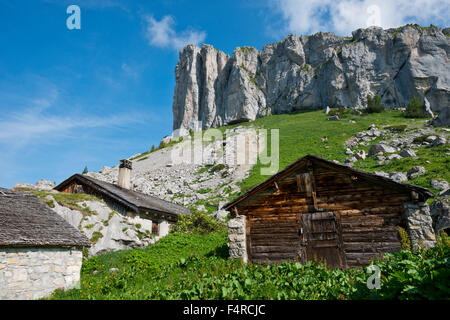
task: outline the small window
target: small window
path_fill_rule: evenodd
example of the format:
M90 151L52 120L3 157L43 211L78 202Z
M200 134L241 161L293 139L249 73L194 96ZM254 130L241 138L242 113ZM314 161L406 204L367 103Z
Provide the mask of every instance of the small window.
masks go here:
M156 236L159 236L159 223L156 221L152 221L152 234Z

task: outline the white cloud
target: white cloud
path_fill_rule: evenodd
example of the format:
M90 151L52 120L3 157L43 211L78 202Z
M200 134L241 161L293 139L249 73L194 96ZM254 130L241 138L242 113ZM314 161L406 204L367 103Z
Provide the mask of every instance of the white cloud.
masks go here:
M268 0L282 16L285 23L285 29L282 33L291 32L299 34L309 34L321 31L327 31L334 32L341 35L349 35L354 30L370 26L375 25L385 28L397 27L409 23L417 23L423 25L427 25L431 24L446 26L449 22L450 10L450 0L402 0L394 1L372 0Z
M165 15L159 22L151 16L145 16L146 26L146 36L151 45L163 48L168 48L178 50L189 44L198 44L204 41L206 37L206 32L202 31L198 31L191 29L185 30L177 33L174 29L175 21L173 17L169 15Z
M8 145L12 148L17 150L31 144L40 144L51 143L59 139L69 137L74 134L79 136L80 133L85 133L87 129L108 128L114 128L128 126L141 122L144 117L138 114L118 114L106 116L80 115L52 115L39 108L32 107L27 109L5 115L4 120L0 120L0 145Z

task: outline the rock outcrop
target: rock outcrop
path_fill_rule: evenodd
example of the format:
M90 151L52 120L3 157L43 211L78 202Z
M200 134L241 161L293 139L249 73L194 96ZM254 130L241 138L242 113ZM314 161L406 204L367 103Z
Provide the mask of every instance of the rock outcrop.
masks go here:
M403 27L384 30L377 27L355 30L350 37L342 37L329 33L320 32L310 36L289 35L282 41L267 45L260 51L252 47L237 47L232 57L208 45L199 46L189 45L180 51L180 58L175 70L176 80L173 108L174 119L173 128L182 130L197 129L197 122L201 121L202 129L253 120L264 115L285 113L308 108L343 107L362 108L366 107L368 95L380 95L382 103L387 107L403 107L416 95L437 114L450 106L450 66L448 62L450 50L450 37L440 28L434 26L426 28L415 25L408 25Z

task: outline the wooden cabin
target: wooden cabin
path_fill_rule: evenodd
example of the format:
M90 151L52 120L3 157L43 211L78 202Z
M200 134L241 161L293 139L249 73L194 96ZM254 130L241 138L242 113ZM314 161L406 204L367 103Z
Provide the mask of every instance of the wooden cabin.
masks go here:
M424 202L434 194L426 189L405 183L399 183L387 178L358 170L316 156L306 155L241 196L225 205L224 209L229 210L232 217L229 222L229 238L230 256L255 263L280 262L288 259L297 260L303 263L310 260L325 261L329 267L347 268L367 265L371 259L377 258L380 253L398 251L401 247L398 226L407 230L414 243L421 242L428 246L432 246L435 240L428 208Z

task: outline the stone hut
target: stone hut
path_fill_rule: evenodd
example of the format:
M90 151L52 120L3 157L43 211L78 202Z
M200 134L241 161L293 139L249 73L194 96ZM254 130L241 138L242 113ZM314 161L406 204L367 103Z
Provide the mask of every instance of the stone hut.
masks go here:
M35 196L27 193L17 192L6 189L0 188L0 299L38 299L49 295L57 288L70 288L78 286L80 278L80 271L82 263L82 248L90 246L89 240L76 229L69 224Z
M121 160L119 171L118 183L114 184L98 180L87 175L75 174L54 188L56 191L71 193L84 193L96 196L101 199L111 208L134 223L138 223L142 225L143 229L151 230L156 239L166 236L169 232L170 228L178 219L179 215L190 215L190 210L182 206L139 192L130 189L131 163L129 160Z
M311 260L324 260L329 267L343 268L365 266L371 260L379 257L380 253L398 251L401 247L399 227L405 228L414 246L421 244L429 247L435 245L435 240L429 208L425 201L434 194L426 189L406 183L399 183L387 178L355 169L311 155L306 155L241 196L225 205L223 209L231 211L232 217L229 221L229 244L230 256L255 263L278 262L289 259L304 262Z

